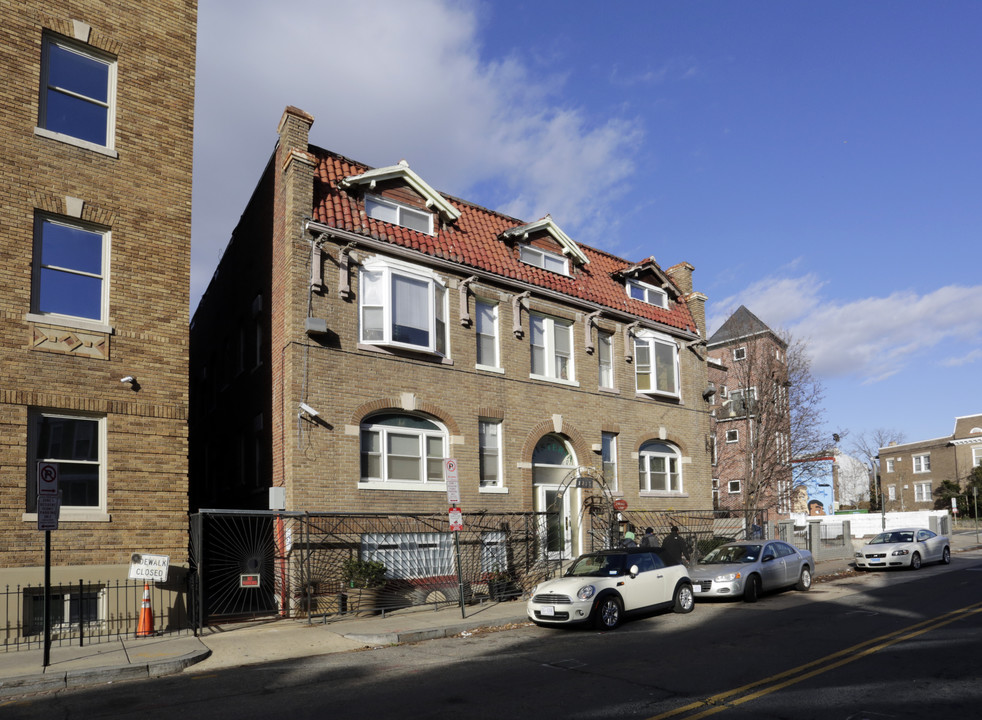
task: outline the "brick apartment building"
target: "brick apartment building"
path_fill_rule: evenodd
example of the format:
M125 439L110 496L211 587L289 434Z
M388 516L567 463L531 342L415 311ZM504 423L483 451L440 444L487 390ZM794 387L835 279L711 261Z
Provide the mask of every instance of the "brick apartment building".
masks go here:
M0 143L3 147L0 223L0 525L5 539L0 548L0 586L42 583L44 536L36 516L38 462L57 463L62 502L58 529L50 532L55 622L67 621L67 599L60 608L62 584L125 578L133 552L167 554L175 566L187 562L187 367L193 100L197 4L194 0L167 0L141 5L93 0L49 1L0 0L5 35L0 47ZM112 611L98 591L81 611L87 621ZM40 595L24 597L25 625L31 625Z
M744 306L740 306L708 340L708 377L716 392L710 399L713 422L713 482L714 506L720 510L740 510L746 507L773 509L782 514L792 512L794 499L790 458L790 410L786 383L788 379L786 360L787 343Z
M664 269L651 258L635 264L576 242L550 216L528 223L435 191L405 163L374 169L308 143L313 117L291 106L281 116L278 145L252 196L191 322L191 478L193 507L267 509L271 486L282 488L286 510L365 512L447 512L444 458L458 461L463 511L560 511L566 553L577 551L582 539L577 521L591 490L564 487L575 467L590 467L631 509L708 509L711 502L703 295L692 290L692 267L684 262Z
M886 511L934 509L936 500L934 493L946 479L963 487L967 477L974 467L982 465L982 414L954 418L955 426L951 435L934 439L901 444L893 444L879 449L880 486Z

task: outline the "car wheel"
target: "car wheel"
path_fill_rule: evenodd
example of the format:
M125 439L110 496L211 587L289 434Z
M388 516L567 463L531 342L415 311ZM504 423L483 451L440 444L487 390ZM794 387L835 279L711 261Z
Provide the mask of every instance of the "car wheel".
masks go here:
M691 584L686 583L682 583L675 589L673 609L675 613L683 614L691 612L694 608L694 595Z
M942 552L941 563L946 565L950 564L951 559L950 558L950 549L946 546Z
M808 591L812 584L812 575L809 568L803 565L799 579L795 587L799 591Z
M910 568L912 570L916 570L920 569L921 565L921 557L918 552L914 552L912 556L911 555Z
M599 630L614 630L620 623L622 615L622 604L618 597L612 595L608 595L600 600L596 609L594 617L594 625Z
M758 575L754 574L747 579L744 594L744 601L748 603L754 603L758 600L760 593L760 579Z

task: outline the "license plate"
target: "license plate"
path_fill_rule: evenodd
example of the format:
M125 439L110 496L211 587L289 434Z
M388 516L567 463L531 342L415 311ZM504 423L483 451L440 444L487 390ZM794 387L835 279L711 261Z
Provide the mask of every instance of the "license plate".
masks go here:
M694 593L701 593L702 589L701 585L694 585L693 584L692 589Z
M875 564L883 562L883 559L879 558L872 558L868 561L872 564Z
M543 616L555 616L555 611L553 606L544 606L540 608L540 614Z

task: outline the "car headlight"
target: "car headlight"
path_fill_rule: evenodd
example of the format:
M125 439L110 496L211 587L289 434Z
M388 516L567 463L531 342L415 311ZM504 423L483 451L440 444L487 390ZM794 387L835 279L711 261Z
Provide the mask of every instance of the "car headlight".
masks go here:
M854 555L855 558L859 558L863 557L863 553L861 552L855 552Z
M532 590L532 596L534 596L538 593L540 586L541 588L541 583L536 585L535 585L533 589Z
M898 550L894 550L891 554L895 556L900 556L909 554L910 551L907 549L896 549Z
M720 575L715 578L715 582L721 583L730 582L740 579L742 576L740 572L735 572L727 574Z
M591 585L586 586L582 587L577 591L577 597L582 600L587 600L593 597L595 593L595 587Z

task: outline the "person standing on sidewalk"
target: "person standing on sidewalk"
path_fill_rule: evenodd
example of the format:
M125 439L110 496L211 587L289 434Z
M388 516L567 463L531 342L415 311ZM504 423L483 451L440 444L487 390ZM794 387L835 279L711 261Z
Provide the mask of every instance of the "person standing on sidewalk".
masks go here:
M688 549L684 540L679 533L678 526L672 526L670 534L663 540L662 547L666 562L673 565L683 564L683 559L687 563L689 559Z

